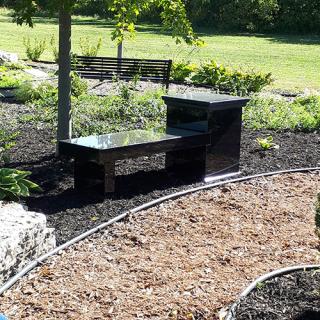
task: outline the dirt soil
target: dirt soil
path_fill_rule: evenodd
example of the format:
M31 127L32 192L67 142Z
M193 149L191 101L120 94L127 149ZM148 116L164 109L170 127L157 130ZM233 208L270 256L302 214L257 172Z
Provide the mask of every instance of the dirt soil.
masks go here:
M312 271L302 271L296 272L269 280L263 283L247 297L243 299L241 303L236 310L236 315L235 320L259 319L264 320L320 320L320 270L314 270Z
M36 194L26 200L26 205L32 210L46 214L49 226L56 229L57 242L60 244L113 217L142 204L162 196L203 184L204 183L187 178L183 179L168 175L164 169L164 155L160 154L152 156L118 162L116 168L117 175L116 182L117 191L114 195L104 198L94 193L81 193L73 190L73 163L55 158L55 135L53 131L41 126L35 127L27 123L17 123L12 125L19 130L20 134L16 147L11 152L11 167L32 171L31 179L40 184L44 191L40 194ZM242 175L246 175L292 168L320 166L320 133L295 133L289 132L255 131L244 129L242 134L241 151L241 167ZM0 121L4 123L17 119L17 115L27 114L31 111L23 105L11 103L1 103ZM276 144L280 145L279 150L261 151L256 141L256 137L265 137L271 134Z
M122 223L118 223L49 259L45 264L31 272L0 298L0 311L12 319L48 320L59 319L184 319L217 319L217 313L235 300L239 293L253 280L262 274L281 267L299 264L317 263L319 240L314 233L314 206L317 194L320 190L320 172L305 174L289 174L251 180L195 193L160 205L138 214L132 215Z

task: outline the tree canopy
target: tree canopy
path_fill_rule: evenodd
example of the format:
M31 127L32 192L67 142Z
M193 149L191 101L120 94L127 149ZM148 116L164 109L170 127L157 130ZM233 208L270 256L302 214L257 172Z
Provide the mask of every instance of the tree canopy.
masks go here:
M111 37L119 43L123 41L126 34L133 36L135 33L135 25L140 14L150 9L155 7L159 10L163 25L166 30L171 30L173 38L179 43L183 40L188 44L195 45L202 45L203 42L196 36L187 15L184 0L105 0L104 3L113 14L115 22L115 28ZM71 13L77 7L95 1L93 0L13 0L10 5L14 10L14 20L19 24L25 23L33 27L33 16L41 10L52 13L56 12L61 8Z

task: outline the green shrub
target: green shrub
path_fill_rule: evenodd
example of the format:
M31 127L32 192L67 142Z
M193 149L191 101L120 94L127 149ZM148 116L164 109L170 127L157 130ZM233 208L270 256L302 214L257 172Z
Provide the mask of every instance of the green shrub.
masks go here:
M254 129L288 130L311 132L320 129L320 96L315 95L303 96L298 97L292 101L289 101L282 97L272 96L260 96L253 96L251 100L244 109L243 120L246 127Z
M73 131L75 136L85 136L95 134L99 134L137 129L149 129L164 126L166 110L165 106L161 97L165 92L160 89L156 91L147 91L142 94L137 92L130 88L128 84L121 83L116 86L118 91L105 97L101 97L84 95L79 98L74 104L73 109Z
M50 107L57 103L58 96L58 92L57 85L51 82L43 82L35 86L32 82L24 82L20 87L15 90L15 96L18 101L23 103L27 102L31 102L41 105L45 106L46 104ZM88 90L88 85L87 81L80 78L76 73L72 73L71 76L72 83L72 87L71 92L73 97L78 97L83 94L86 94Z
M31 173L27 171L21 171L14 169L0 168L0 200L9 200L18 201L20 197L26 197L30 196L30 191L41 191L41 188L36 184L26 179Z
M43 82L37 85L35 85L31 82L24 82L21 86L14 91L16 99L20 102L30 102L40 100L44 101L42 102L48 101L48 104L52 97L53 97L57 99L58 91L57 86L49 82Z
M102 39L101 37L98 39L96 44L91 44L89 38L90 37L80 37L79 45L83 56L88 56L93 57L97 56L98 53L101 48L102 44Z
M57 64L59 60L59 52L58 45L57 45L55 36L53 35L50 40L50 45L51 49L54 59L54 60Z
M20 69L17 69L19 65L2 65L4 66L0 66L0 88L11 88L18 87L22 82L27 80L31 78Z
M16 142L16 138L18 137L19 133L10 129L2 128L0 130L0 165L3 161L5 163L9 162L10 158L8 153L11 148L15 146Z
M0 88L13 88L18 87L21 83L22 80L14 74L10 74L7 72L0 75Z
M135 83L116 82L115 86L108 96L102 97L92 95L82 94L77 97L72 96L73 131L74 136L87 136L93 134L101 134L110 132L123 131L134 129L147 129L157 127L164 126L165 122L166 109L163 101L161 97L164 93L163 89L156 90L152 90L141 93L135 91ZM34 123L38 125L45 125L55 129L57 122L57 97L56 88L48 90L49 89L30 89L33 94L28 93L23 95L33 98L28 99L31 110L30 114L22 116L20 120Z
M267 85L271 84L272 80L270 73L266 74L261 73L252 71L246 72L239 70L233 70L222 65L217 64L213 59L210 62L202 64L195 72L191 79L193 83L211 85L217 90L224 91L243 96L248 95L252 93L261 91Z
M192 73L196 71L197 67L196 65L189 62L185 62L181 61L183 62L174 62L172 65L171 71L170 74L170 79L174 81L181 81L181 82L185 81L189 79Z
M9 70L20 70L31 69L31 67L30 67L25 64L21 62L6 62L2 65Z
M87 94L88 90L88 82L85 80L80 78L77 73L73 72L71 74L71 92L74 97L79 97L80 95Z
M23 43L25 47L26 53L27 58L33 61L38 61L45 50L46 48L46 40L38 40L36 37L32 42L29 37L24 37L23 39Z

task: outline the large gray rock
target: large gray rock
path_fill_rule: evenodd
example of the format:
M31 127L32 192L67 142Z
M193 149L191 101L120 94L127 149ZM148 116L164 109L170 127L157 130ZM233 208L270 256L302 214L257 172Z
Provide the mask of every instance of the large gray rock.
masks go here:
M1 228L0 235L0 286L7 280L22 269L26 265L43 254L53 249L56 245L55 237L52 228L47 228L46 223L46 217L42 214L39 213L26 211L22 205L15 203L5 203L0 201L0 224Z
M6 62L10 62L17 63L18 61L18 55L15 53L11 53L3 51L0 50L0 65Z

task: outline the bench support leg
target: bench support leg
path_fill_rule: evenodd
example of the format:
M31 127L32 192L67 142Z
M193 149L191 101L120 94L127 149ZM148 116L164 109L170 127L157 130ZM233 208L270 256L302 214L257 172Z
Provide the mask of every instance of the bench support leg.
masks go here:
M166 160L165 162L167 171L178 175L184 177L188 177L192 176L198 179L202 179L205 177L206 165L206 146L198 147L194 148L175 151L171 151L166 153Z
M107 162L101 165L96 162L92 161L87 161L75 160L74 165L74 185L75 189L80 190L88 189L93 188L98 188L101 192L106 193L115 192L115 162L113 161Z

